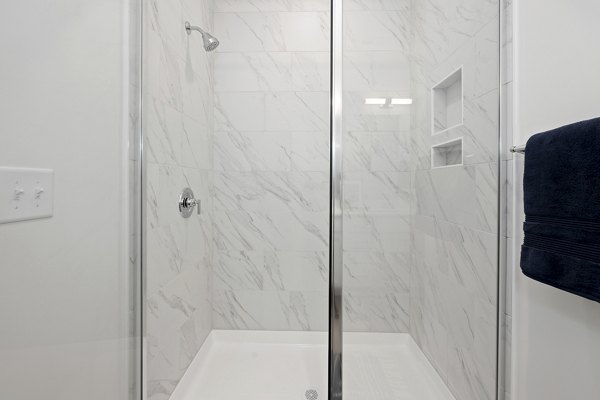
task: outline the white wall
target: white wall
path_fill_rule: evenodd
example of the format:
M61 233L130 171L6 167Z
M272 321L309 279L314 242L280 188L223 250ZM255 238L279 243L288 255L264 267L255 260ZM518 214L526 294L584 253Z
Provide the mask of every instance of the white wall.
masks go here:
M55 170L54 218L0 225L0 398L16 400L37 398L58 399L124 399L127 391L128 300L127 225L126 177L127 165L127 136L124 128L127 116L127 45L126 23L128 2L122 0L58 1L29 0L17 2L2 2L0 8L0 166L51 168Z
M531 134L580 120L600 116L600 50L598 42L600 27L596 18L600 13L600 2L593 0L558 1L529 0L515 2L515 44L516 48L515 71L515 144L524 143ZM513 359L513 398L521 400L597 399L600 389L600 304L584 299L536 282L523 276L518 266L519 246L522 240L521 224L522 220L522 190L517 189L515 199L517 208L515 230L515 273L513 309ZM516 158L515 187L521 189L523 157Z

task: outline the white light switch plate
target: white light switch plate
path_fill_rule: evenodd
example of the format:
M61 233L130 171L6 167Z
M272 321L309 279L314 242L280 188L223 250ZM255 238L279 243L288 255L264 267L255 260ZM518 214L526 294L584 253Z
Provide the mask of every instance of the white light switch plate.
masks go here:
M51 217L53 214L53 170L47 169L0 167L0 223L4 223L27 220Z

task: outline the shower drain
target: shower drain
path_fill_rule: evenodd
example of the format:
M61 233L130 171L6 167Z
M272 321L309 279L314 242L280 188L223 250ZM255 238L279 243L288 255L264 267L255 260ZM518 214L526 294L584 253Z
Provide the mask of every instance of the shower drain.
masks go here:
M307 400L317 400L318 398L318 394L317 390L313 389L309 389L305 391L305 396Z

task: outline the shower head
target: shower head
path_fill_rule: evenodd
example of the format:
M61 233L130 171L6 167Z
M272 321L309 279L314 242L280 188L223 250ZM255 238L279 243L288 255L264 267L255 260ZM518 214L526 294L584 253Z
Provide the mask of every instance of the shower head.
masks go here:
M213 36L199 27L190 25L190 23L186 21L185 24L185 28L188 35L190 35L193 30L200 32L202 36L203 42L204 47L205 51L210 52L216 49L219 45L219 41Z

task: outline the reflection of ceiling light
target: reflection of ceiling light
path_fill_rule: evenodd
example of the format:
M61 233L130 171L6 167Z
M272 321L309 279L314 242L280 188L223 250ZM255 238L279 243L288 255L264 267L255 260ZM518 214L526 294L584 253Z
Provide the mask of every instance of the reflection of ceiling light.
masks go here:
M391 100L391 104L394 105L409 105L413 103L413 100L410 98L392 98Z
M385 98L365 98L365 105L385 105L387 101L387 99Z
M365 105L378 105L382 106L399 105L411 105L413 102L413 100L409 98L365 98Z

